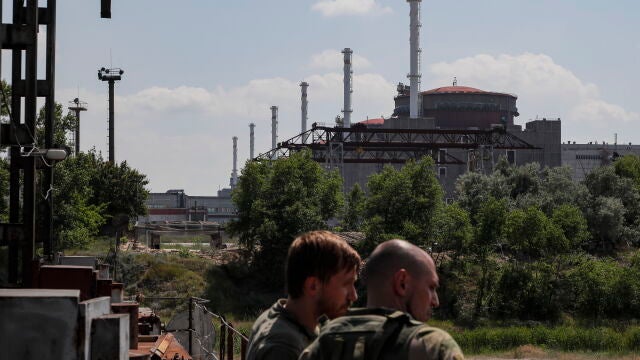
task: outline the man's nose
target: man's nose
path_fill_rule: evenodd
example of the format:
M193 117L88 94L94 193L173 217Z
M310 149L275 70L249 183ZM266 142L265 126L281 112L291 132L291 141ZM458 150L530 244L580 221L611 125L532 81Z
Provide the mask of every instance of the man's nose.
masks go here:
M432 298L432 304L431 304L433 308L435 308L439 307L439 298L437 292L434 291L434 296Z
M354 302L358 299L357 291L356 290L354 286L351 286L351 288L349 292L348 297L349 301Z

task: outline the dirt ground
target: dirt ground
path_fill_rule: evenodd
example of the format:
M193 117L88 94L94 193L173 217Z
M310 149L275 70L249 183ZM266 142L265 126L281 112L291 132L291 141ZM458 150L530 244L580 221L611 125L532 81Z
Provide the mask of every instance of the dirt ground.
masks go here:
M502 353L482 355L476 355L466 356L466 359L481 360L486 360L525 359L534 359L539 360L543 359L566 360L598 360L602 359L625 360L640 360L640 354L624 354L590 353L570 353L548 350L530 345L524 345L514 350Z

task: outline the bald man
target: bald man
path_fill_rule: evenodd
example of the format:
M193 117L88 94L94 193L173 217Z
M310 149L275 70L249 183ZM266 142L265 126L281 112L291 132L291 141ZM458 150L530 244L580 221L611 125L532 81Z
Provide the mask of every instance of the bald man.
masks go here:
M465 357L456 342L447 332L424 324L432 315L432 309L439 306L437 291L439 280L433 259L423 250L403 240L394 239L380 244L370 256L363 271L363 278L367 292L367 307L363 309L352 309L347 316L330 321L322 326L319 337L302 353L300 360L323 359L411 359L460 360Z

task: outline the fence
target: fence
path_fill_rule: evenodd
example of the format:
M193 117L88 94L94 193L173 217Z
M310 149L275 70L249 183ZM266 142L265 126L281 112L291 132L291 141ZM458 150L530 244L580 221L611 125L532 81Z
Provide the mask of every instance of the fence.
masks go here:
M188 301L188 310L177 314L166 324L166 331L173 333L178 340L189 352L195 360L229 360L245 358L248 341L247 336L234 327L232 323L223 316L212 312L205 305L209 300L193 297L187 298L165 297L148 297L145 301L161 300Z

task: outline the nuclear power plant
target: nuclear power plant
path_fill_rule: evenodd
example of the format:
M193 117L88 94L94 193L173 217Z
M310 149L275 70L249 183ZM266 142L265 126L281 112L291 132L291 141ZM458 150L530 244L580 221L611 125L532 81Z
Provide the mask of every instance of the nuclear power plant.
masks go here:
M431 156L436 164L435 170L448 202L454 201L455 180L467 171L491 172L501 156L514 166L537 162L542 167L570 166L574 180L581 180L592 170L626 154L640 154L640 145L592 142L587 144L562 143L560 118L542 118L529 121L522 126L513 121L518 117L517 95L492 89L480 89L459 85L457 79L453 79L451 84L436 84L429 90L421 91L420 5L422 0L406 0L409 4L409 86L399 82L394 99L394 108L389 110L390 117L362 120L352 119L353 107L353 80L354 68L352 62L354 49L343 48L343 94L342 119L336 118L336 126L326 126L314 121L308 128L308 88L313 85L305 81L301 82L301 133L289 139L278 142L278 106L271 106L271 148L255 156L254 137L254 123L250 124L250 157L255 160L270 161L304 149L311 150L313 158L330 170L334 169L340 172L344 181L344 192L349 191L356 182L364 188L369 176L382 170L385 165L400 167L408 160ZM166 193L152 193L149 199L149 221L197 219L224 222L234 218L235 208L230 198L231 190L237 182L237 138L233 139L233 167L230 188L219 191L218 196L193 197L185 195L182 190L171 190Z

